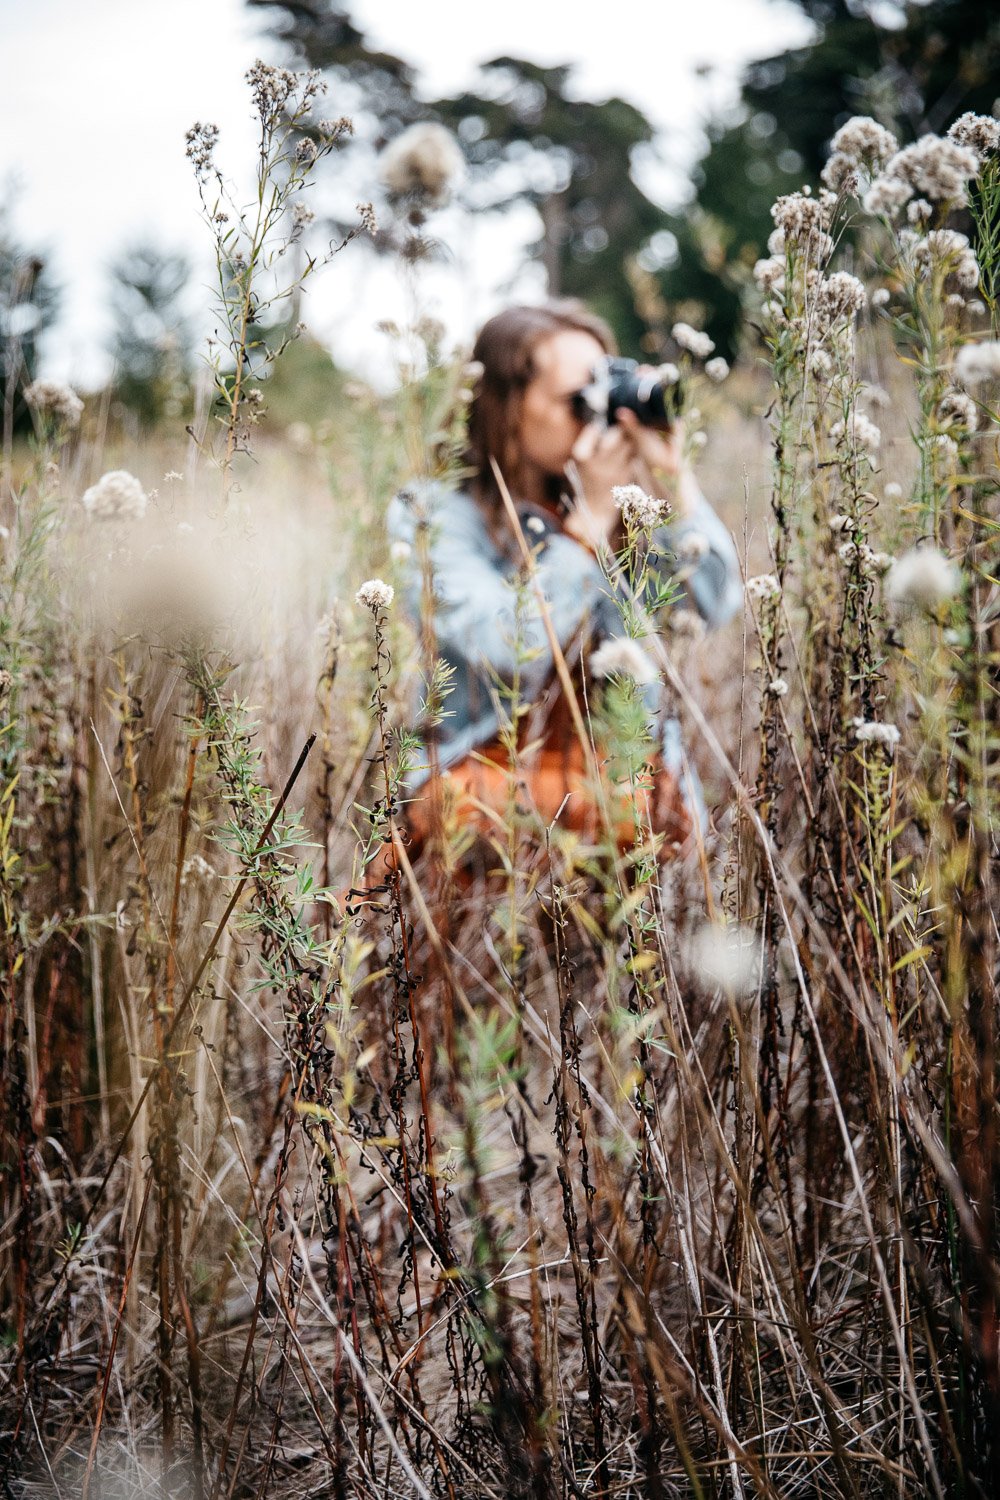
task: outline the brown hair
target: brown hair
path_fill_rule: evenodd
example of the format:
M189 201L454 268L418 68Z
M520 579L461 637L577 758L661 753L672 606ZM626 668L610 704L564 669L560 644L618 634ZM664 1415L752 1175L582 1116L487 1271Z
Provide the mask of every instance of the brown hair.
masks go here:
M536 306L512 306L490 318L481 329L471 354L482 366L469 410L465 465L471 473L475 496L493 513L501 498L490 461L494 457L513 493L518 491L522 459L519 440L521 398L535 373L534 358L535 348L551 335L566 330L590 333L609 354L617 351L614 337L608 325L576 299L563 299ZM565 488L561 476L553 475L549 498L555 503Z

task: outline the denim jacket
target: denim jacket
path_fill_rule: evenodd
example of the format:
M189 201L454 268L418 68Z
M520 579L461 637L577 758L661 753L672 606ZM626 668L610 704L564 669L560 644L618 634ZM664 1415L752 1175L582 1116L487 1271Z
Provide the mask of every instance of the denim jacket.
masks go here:
M535 701L553 675L553 657L534 589L523 595L519 623L515 624L517 564L497 548L480 506L468 492L429 483L401 493L390 504L387 517L390 541L411 547L401 571L406 609L419 626L422 587L417 556L417 527L427 523L435 601L434 626L438 653L453 670L453 686L444 703L445 715L435 732L436 764L441 771L498 737L502 710L495 679L510 681L519 672L521 701ZM535 552L535 579L545 597L555 635L564 648L586 622L591 646L626 635L614 587L590 551L562 530L556 517L537 507L522 503L517 508L526 539ZM669 555L700 554L684 568L679 600L694 607L709 627L725 622L738 609L742 594L737 555L728 532L702 495L693 508L660 528L653 541ZM651 732L667 767L678 777L692 815L704 827L705 809L698 780L684 753L677 719L664 711L659 681L643 686ZM415 790L429 774L429 766L418 763L407 779L408 790Z

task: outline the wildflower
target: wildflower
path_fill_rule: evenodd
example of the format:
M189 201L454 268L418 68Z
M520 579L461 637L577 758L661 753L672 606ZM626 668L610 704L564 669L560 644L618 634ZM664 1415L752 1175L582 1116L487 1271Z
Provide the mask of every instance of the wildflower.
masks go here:
M946 275L954 276L961 286L971 290L979 284L980 269L975 255L970 247L968 237L960 232L948 229L932 230L913 246L910 255L914 268L924 277L931 275L936 263L943 267Z
M828 378L833 372L833 361L830 355L824 349L818 348L813 350L809 357L808 365L809 371L816 379Z
M215 125L198 122L186 132L186 155L192 162L197 180L202 181L214 167L213 154L219 135L219 128Z
M703 533L695 531L689 531L682 537L676 549L676 554L679 559L686 561L697 561L706 555L709 549L709 542Z
M84 492L81 502L84 508L91 517L104 520L141 520L145 514L149 498L139 480L127 471L118 470L107 473L98 481Z
M665 362L658 367L656 373L657 379L662 386L673 386L678 384L680 380L680 372L678 366L671 362Z
M910 550L894 562L888 574L886 588L888 597L898 602L931 611L957 593L961 580L960 572L954 563L935 547L919 547Z
M774 677L767 685L767 692L771 697L780 698L786 696L790 690L787 681L781 677Z
M829 326L841 318L850 317L864 308L866 301L864 284L856 277L847 272L840 271L820 280L817 284L815 294L818 320L822 326Z
M758 986L761 971L759 941L752 929L736 925L726 926L708 921L693 934L688 945L688 962L693 973L706 989L720 988L732 994L748 994Z
M776 227L782 231L784 249L792 240L806 247L814 260L824 260L832 253L833 242L828 232L830 215L829 206L824 199L814 199L806 193L792 193L778 198L771 208L771 214Z
M898 150L898 142L892 133L869 116L854 116L838 129L831 142L831 153L844 155L854 163L862 162L869 166L883 163Z
M296 161L304 166L309 166L314 163L318 155L318 148L314 140L309 137L303 137L296 144L294 154Z
M952 140L928 134L900 150L887 162L885 171L888 178L902 182L911 190L907 197L916 192L932 202L965 203L966 183L978 173L979 163L974 152Z
M847 530L854 525L854 519L849 515L844 513L840 513L833 516L828 522L830 529L836 533Z
M703 618L694 610L682 607L676 607L671 610L669 617L669 625L673 634L697 642L704 638L706 631L706 624Z
M880 575L886 574L893 564L894 560L891 554L881 551L874 551L866 548L865 564L874 572Z
M41 419L48 418L67 429L77 429L84 409L83 402L68 385L53 380L35 380L23 391L25 401Z
M612 502L620 509L626 526L650 531L665 520L668 508L667 503L662 499L648 495L638 484L612 486Z
M393 587L377 577L363 583L358 590L355 597L356 603L376 613L381 609L387 608L391 605L395 591Z
M862 413L853 409L847 423L839 421L830 428L830 437L837 443L846 434L850 435L851 444L854 448L864 450L870 454L877 450L881 442L881 430Z
M767 248L770 255L784 257L786 252L785 234L783 228L777 226L769 236L767 242Z
M602 642L589 658L590 671L595 678L604 679L614 676L627 677L640 684L653 682L658 674L654 663L646 652L635 640L628 637L609 637Z
M714 343L706 333L695 329L690 325L684 322L677 322L672 329L672 335L677 344L682 348L698 358L706 359L713 352L715 347Z
M895 725L865 720L856 716L851 722L854 738L860 743L870 743L882 746L889 756L893 755L900 741L900 731Z
M708 360L705 365L706 376L715 383L722 383L728 376L731 370L728 363L722 356L717 356Z
M970 433L975 432L978 426L978 409L974 400L963 392L950 389L942 398L938 407L938 417L946 424L961 428Z
M881 308L887 306L891 299L891 294L888 288L878 288L872 293L871 302L872 307L877 308Z
M907 219L910 225L921 226L929 223L933 215L933 205L923 198L919 198L910 202L907 206Z
M863 557L863 545L853 540L847 540L840 544L837 550L839 559L846 566L850 566L858 558Z
M842 152L836 152L831 155L821 173L821 177L828 187L838 192L856 192L859 184L858 164L853 158Z
M189 879L193 876L201 878L213 878L216 874L214 867L201 855L197 853L185 859L182 867L180 883L182 887L187 885Z
M346 116L342 116L334 120L328 119L320 120L316 128L321 137L328 141L335 142L346 136L352 136L354 132L354 124L352 119Z
M959 117L948 129L948 137L959 145L970 149L980 156L996 152L1000 147L1000 122L989 116L979 115L969 111Z
M781 588L779 581L775 575L769 574L764 574L749 578L746 582L746 592L749 597L757 599L772 599L780 596Z
M371 202L360 202L355 205L359 217L361 229L373 237L379 232L374 208Z
M379 177L391 196L397 197L414 196L422 199L432 206L440 206L446 202L464 169L464 157L454 137L443 125L433 122L422 122L411 126L395 138L382 152L379 163Z
M862 200L863 206L868 213L883 217L889 217L912 197L912 188L899 178L883 175L874 180Z
M966 344L959 349L955 357L953 372L955 380L964 386L975 385L1000 376L1000 341L982 341Z
M309 205L297 201L292 208L292 219L293 231L301 231L315 220L315 212Z
M936 434L932 440L933 446L942 454L947 464L954 465L957 461L959 452L957 443L949 434Z
M783 292L785 285L786 263L784 256L775 255L768 258L759 259L755 264L753 270L753 278L760 289L766 293L775 292Z

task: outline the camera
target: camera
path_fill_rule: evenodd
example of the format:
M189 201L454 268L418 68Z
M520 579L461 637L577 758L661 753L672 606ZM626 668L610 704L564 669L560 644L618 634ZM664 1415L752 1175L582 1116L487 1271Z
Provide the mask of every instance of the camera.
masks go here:
M680 380L664 381L658 371L640 373L638 363L630 359L608 356L595 367L590 383L573 394L572 400L574 413L580 421L614 422L616 409L623 408L633 411L644 426L662 430L668 429L680 414L683 406L683 393Z

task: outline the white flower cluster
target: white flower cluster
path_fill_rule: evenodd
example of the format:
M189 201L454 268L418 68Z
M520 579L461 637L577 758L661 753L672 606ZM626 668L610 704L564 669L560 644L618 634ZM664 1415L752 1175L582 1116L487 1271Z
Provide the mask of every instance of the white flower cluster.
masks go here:
M370 201L356 203L356 210L359 216L360 226L363 231L374 237L378 232L378 226L374 207Z
M875 180L864 200L865 209L875 214L889 215L917 194L934 203L963 204L966 199L966 184L979 171L979 160L975 152L951 139L928 134L895 153L886 164L883 174Z
M969 342L959 349L955 357L953 372L955 380L964 386L976 385L1000 376L1000 342L994 341Z
M651 530L664 521L669 508L665 500L648 495L638 484L613 486L611 491L613 503L619 508L626 526L646 530Z
M627 637L615 638L609 637L603 641L591 655L589 661L591 674L598 679L605 679L613 676L628 677L640 684L653 682L658 674L655 664L643 648L633 639Z
M893 755L900 741L900 731L895 725L865 720L857 716L851 722L854 738L860 743L876 744L882 746L889 756Z
M816 284L814 293L817 322L821 331L825 331L842 319L852 318L866 306L866 294L864 285L858 278L847 272L838 271L826 278L821 278Z
M871 453L876 452L881 442L881 430L862 413L854 408L847 423L841 420L831 426L830 435L834 442L839 442L847 433L852 447Z
M83 400L67 385L58 381L38 379L32 382L24 391L24 400L40 419L48 419L68 429L77 429L84 409Z
M292 207L292 224L293 234L301 231L315 220L315 212L310 206L298 200Z
M806 193L798 192L779 197L771 208L772 219L781 235L773 234L767 244L772 254L782 254L793 241L813 263L825 261L833 251L833 242L829 232L832 211L837 195L824 190L815 198Z
M893 563L887 578L886 589L888 597L900 603L931 611L956 594L960 586L961 576L958 567L944 554L934 546L912 548Z
M668 617L670 632L676 636L686 638L697 643L703 639L707 629L705 620L695 610L683 607L674 607L670 612Z
M912 231L903 231L900 238L916 271L924 278L929 277L937 267L942 267L945 275L953 277L965 290L974 290L979 283L980 270L976 257L965 234L951 229L937 229L913 240L904 239Z
M938 417L945 424L972 433L977 430L979 417L978 409L974 400L963 392L950 389L942 398L938 407Z
M857 561L863 571L871 573L885 574L893 565L893 558L887 553L873 550L867 543L847 540L837 548L838 557L845 567L850 567Z
M960 116L951 126L947 133L949 138L961 146L971 149L980 156L986 155L1000 150L1000 120L969 111Z
M678 366L672 362L665 362L656 369L656 376L659 383L664 386L674 386L680 382L680 372Z
M186 132L186 154L193 164L196 177L199 181L203 180L214 167L213 154L219 135L219 128L214 124L198 122Z
M287 113L308 111L317 97L326 92L326 84L317 68L299 73L274 66L257 59L245 75L255 109L263 123L273 122L283 111ZM293 101L292 109L288 109L289 101Z
M441 124L434 122L421 122L407 128L386 146L379 159L379 177L384 187L394 197L414 196L434 207L445 204L464 169L464 157L453 135Z
M869 116L855 116L837 131L831 143L831 156L821 175L827 186L834 191L852 186L850 179L856 180L859 168L863 166L871 176L898 150L898 142L892 133Z
M127 470L108 471L93 485L86 490L81 498L82 506L92 518L103 520L141 520L146 512L149 498L140 481Z
M786 680L781 677L775 677L768 682L766 690L769 695L776 698L780 698L786 696L789 691L789 686Z
M753 267L753 278L758 287L767 294L783 292L785 287L786 263L784 255L773 255L758 260Z
M318 122L316 128L321 137L330 142L336 142L347 136L354 136L354 122L349 116L342 116L335 119L323 119Z
M714 343L708 335L702 331L697 330L685 322L677 322L672 329L672 335L679 347L689 352L697 358L706 359L713 353L715 347Z
M776 576L772 574L763 574L747 579L745 589L746 594L752 599L773 599L779 597L781 593L781 586Z
M722 383L728 376L731 370L728 363L721 355L707 360L705 367L705 375L715 383Z
M369 609L375 614L381 609L389 607L393 601L395 590L391 585L378 578L373 578L363 583L359 588L355 596L356 604Z

